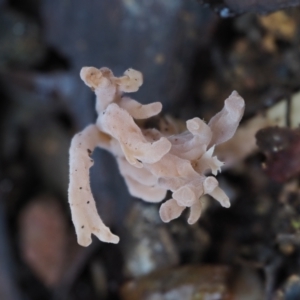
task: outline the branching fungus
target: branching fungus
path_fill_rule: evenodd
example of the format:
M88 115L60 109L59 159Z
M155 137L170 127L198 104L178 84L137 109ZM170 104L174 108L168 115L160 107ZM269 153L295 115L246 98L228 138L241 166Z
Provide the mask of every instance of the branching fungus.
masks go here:
M89 174L89 169L93 164L90 156L96 147L101 147L109 151L116 157L120 171L125 180L131 195L149 202L161 202L165 197L168 190L172 191L172 198L163 203L160 208L160 215L163 222L168 222L180 216L184 209L189 208L190 212L188 223L193 224L198 220L201 214L201 196L208 194L217 200L224 207L230 207L229 199L219 186L215 176L205 176L210 173L217 175L223 165L213 153L216 146L228 140L233 136L242 117L244 110L244 101L235 91L226 99L223 109L210 120L207 124L199 118L194 118L186 122L186 130L182 132L177 129L175 124L170 120L166 125L170 127L169 131L152 128L141 128L134 120L150 118L160 113L163 105L159 102L143 105L127 96L123 93L137 91L143 82L142 73L129 68L122 77L115 77L110 69L104 68L84 67L81 71L80 75L82 79L96 94L96 108L98 115L96 124L87 126L82 132L75 135L72 141L70 149L70 172L69 201L79 244L87 247L91 242L91 234L96 235L102 242L118 243L119 237L113 234L104 224L98 214L90 187Z

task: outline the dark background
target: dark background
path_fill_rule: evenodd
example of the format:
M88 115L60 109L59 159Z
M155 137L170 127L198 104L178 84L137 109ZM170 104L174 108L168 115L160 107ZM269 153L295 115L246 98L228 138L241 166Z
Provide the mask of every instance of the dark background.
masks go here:
M129 67L139 70L144 74L144 85L133 97L142 103L163 102L164 113L185 119L198 116L207 120L221 109L224 100L235 88L246 100L245 120L249 120L281 99L291 97L300 88L300 18L299 1L167 0L0 0L0 300L36 299L205 299L201 298L188 298L181 289L184 278L179 280L183 265L202 282L187 281L192 285L201 286L202 296L216 294L221 299L299 299L299 226L300 198L297 171L278 184L262 170L261 164L265 159L261 153L254 154L218 177L234 206L228 210L222 209L213 201L196 226L187 226L184 216L167 225L159 221L157 205L149 205L130 197L112 156L101 149L94 153L95 164L91 171L92 188L102 219L122 238L119 245L104 244L96 240L86 249L77 245L67 201L68 169L68 148L73 135L95 121L94 94L80 81L79 72L82 66L109 67L119 76ZM164 269L163 277L145 278L146 284L138 281L141 276ZM291 7L276 14L270 25L266 25L264 13ZM126 289L125 282L136 277L136 290ZM164 285L165 280L172 274L177 278ZM215 284L215 274L220 271L222 275ZM161 293L161 298L150 298L156 293Z

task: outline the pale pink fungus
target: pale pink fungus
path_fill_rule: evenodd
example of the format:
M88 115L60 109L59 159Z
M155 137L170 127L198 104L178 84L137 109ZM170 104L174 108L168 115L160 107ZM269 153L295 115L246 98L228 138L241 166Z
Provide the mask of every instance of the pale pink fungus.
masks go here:
M168 222L180 216L186 207L190 208L189 224L194 224L200 217L202 208L200 199L203 195L208 194L217 200L224 207L230 207L229 199L219 186L216 178L212 176L206 177L207 172L216 175L221 171L222 164L213 153L216 145L223 143L233 136L243 115L245 105L244 101L235 91L226 99L223 109L210 120L208 124L198 118L194 118L186 122L186 130L179 132L178 128L174 122L170 121L164 123L163 129L145 129L137 125L134 119L146 119L156 115L161 112L162 106L160 102L144 105L122 94L126 92L136 92L143 83L142 73L129 68L122 77L114 77L113 73L107 68L83 67L80 73L82 80L96 93L96 107L98 118L95 125L90 125L73 138L70 149L70 171L69 202L71 207L72 217L80 245L87 246L91 243L91 234L96 235L102 242L118 243L119 238L110 232L109 228L104 225L97 211L90 187L89 174L89 168L94 164L89 157L96 147L104 148L116 156L120 171L132 195L149 202L159 202L164 199L168 190L173 192L172 198L163 203L160 208L160 215L163 222ZM165 130L166 126L170 126L169 131Z

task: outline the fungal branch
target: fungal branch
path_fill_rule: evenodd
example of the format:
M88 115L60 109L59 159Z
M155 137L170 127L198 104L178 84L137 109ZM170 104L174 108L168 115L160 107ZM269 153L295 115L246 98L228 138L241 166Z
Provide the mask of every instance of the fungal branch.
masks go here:
M144 105L123 94L137 91L143 82L142 73L129 68L122 77L115 77L109 68L97 69L93 67L83 67L80 75L85 84L95 92L98 117L96 124L90 125L72 139L70 150L70 170L69 201L79 244L87 247L91 242L91 234L96 235L102 242L119 243L119 237L113 234L100 218L95 203L90 187L89 170L93 164L91 154L97 146L109 151L116 157L120 172L124 178L131 195L148 202L159 202L163 201L169 189L172 193L172 198L163 203L160 208L160 215L163 222L168 222L180 216L186 208L190 208L189 224L195 223L200 217L202 208L200 198L206 194L210 195L218 201L224 207L230 207L229 199L219 186L216 178L207 174L217 175L223 164L213 155L215 147L231 138L234 134L243 115L245 105L244 101L235 91L226 99L223 109L210 120L207 124L199 118L194 118L186 122L186 129L182 132L171 119L164 123L164 129L140 127L135 120L146 119L155 116L161 112L162 106L160 102ZM165 130L166 126L171 130Z

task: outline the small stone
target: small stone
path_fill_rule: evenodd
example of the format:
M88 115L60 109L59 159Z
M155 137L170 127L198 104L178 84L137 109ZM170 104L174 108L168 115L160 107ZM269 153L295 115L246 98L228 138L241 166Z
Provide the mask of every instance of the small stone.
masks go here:
M295 246L291 243L283 243L279 245L279 247L280 251L285 255L288 256L294 253L295 251Z
M122 300L196 300L214 299L223 300L228 300L232 299L230 290L228 287L228 282L231 272L227 266L194 266L187 266L160 271L130 282L124 285L121 291Z
M165 224L160 219L157 206L141 203L135 203L126 220L126 225L128 236L126 239L124 264L125 266L125 272L127 276L134 277L144 275L151 272L177 265L179 261L179 258L175 243Z
M300 277L297 275L293 275L289 277L285 285L284 290L284 299L287 300L296 300L300 299Z

